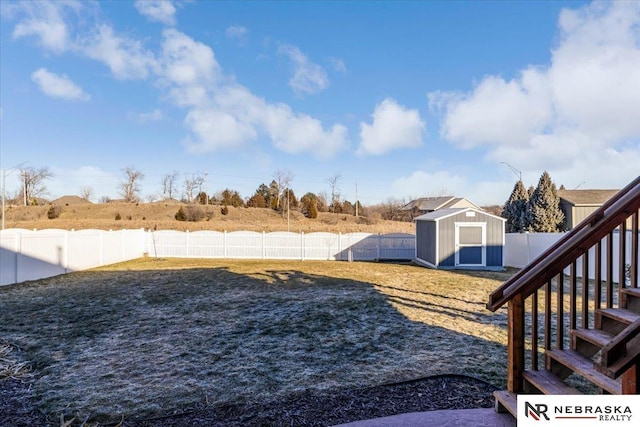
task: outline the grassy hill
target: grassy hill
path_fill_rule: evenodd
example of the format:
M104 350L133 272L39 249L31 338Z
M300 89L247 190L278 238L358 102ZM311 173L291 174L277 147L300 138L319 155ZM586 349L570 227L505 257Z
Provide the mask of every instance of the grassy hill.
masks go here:
M55 204L60 208L59 217L52 219L48 219L48 211L52 205L36 206L7 206L6 212L5 228L45 229L133 229L140 228L160 230L164 229L197 231L202 230L231 231L245 230L252 231L287 231L289 223L289 230L293 232L314 232L323 231L347 233L352 232L385 233L399 232L406 233L415 233L414 223L365 218L342 214L322 213L315 219L306 218L301 212L291 210L288 222L286 212L284 216L272 209L252 208L228 208L228 214L223 216L221 206L199 206L202 210L204 218L197 222L175 220L175 215L180 207L187 209L187 205L175 202L156 202L139 204L121 203L93 204L89 203L65 203Z

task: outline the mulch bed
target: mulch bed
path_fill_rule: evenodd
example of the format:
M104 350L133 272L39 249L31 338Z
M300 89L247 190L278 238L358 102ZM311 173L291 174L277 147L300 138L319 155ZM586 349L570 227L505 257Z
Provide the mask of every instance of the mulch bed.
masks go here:
M404 413L448 409L462 409L493 406L492 392L497 388L481 380L460 375L441 375L404 382L359 389L340 389L322 393L315 391L309 391L277 401L248 402L238 404L217 406L204 404L185 409L180 413L160 415L156 417L143 419L122 419L118 427L182 427L205 426L209 427L286 426L326 426ZM37 410L27 380L8 378L0 381L0 426L60 426L60 419L49 419ZM71 425L81 425L83 420L77 420Z

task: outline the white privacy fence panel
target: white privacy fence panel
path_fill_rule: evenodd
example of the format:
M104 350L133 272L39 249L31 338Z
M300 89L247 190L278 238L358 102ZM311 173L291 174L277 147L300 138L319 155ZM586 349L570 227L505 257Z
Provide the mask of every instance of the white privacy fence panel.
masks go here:
M143 256L145 251L145 230L127 230L113 231L91 230L74 231L60 230L43 230L35 231L19 229L0 230L0 285L4 285L49 277L72 271L76 271L133 259Z
M339 252L341 235L325 232L313 232L315 233L304 234L303 237L304 250L303 255L303 259L312 260L334 260L337 253Z
M78 231L9 229L0 231L0 285L22 282L124 261L141 257L146 254L155 257L254 259L279 259L360 261L386 259L395 260L413 259L415 255L415 236L410 234L388 234L350 233L346 234L321 232L304 234L285 232L263 233L244 231L233 232L199 231L195 232L126 230L115 231L87 230ZM505 235L505 265L518 268L524 267L558 240L564 233L542 233L512 234ZM619 241L617 230L613 235L613 276L616 283L619 278ZM589 274L593 279L595 267L594 249L589 254ZM626 245L625 263L629 264L631 257L630 245ZM578 274L582 272L582 260L577 262ZM627 239L631 241L631 231L627 231ZM607 242L603 238L603 252Z
M261 259L264 255L264 238L263 233L244 231L235 232L227 233L225 252L227 258L236 258L241 259L245 258L252 259Z
M562 237L565 233L507 233L505 236L505 265L512 267L522 268L539 256ZM619 231L615 230L612 235L613 247L612 265L614 266L613 271L613 282L619 282ZM595 248L590 248L588 257L589 279L595 279ZM606 268L606 259L604 255L607 242L606 236L601 242L603 256L601 260L601 269L604 279ZM624 256L625 264L630 264L631 260L631 245L627 244ZM576 266L578 277L582 277L582 256L577 261ZM632 232L627 229L626 236L626 241L630 243L632 236ZM570 269L566 269L564 273L569 274ZM640 254L637 262L640 262Z
M412 259L415 253L415 236L410 234L398 234L376 235L365 233L338 234L321 232L308 234L302 233L280 232L263 233L243 231L224 233L205 231L201 232L155 231L148 234L146 252L151 256L166 257L213 258L258 259L338 260Z

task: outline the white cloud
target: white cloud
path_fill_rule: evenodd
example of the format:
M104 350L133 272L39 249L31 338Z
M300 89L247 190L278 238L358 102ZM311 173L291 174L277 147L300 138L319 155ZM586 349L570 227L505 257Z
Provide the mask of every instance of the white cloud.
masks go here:
M135 5L136 9L150 20L164 24L168 26L172 26L175 25L175 16L176 10L171 0L136 0Z
M237 41L240 45L246 43L248 32L248 28L238 25L233 25L228 27L225 31L225 37L229 39Z
M121 36L116 35L112 27L104 24L99 24L91 35L83 39L81 43L81 52L88 57L102 62L108 66L114 76L118 79L146 79L152 70L156 65L156 61L153 54L149 51L145 49L141 42Z
M163 29L160 52L153 52L137 39L116 32L112 26L99 22L99 4L95 14L87 14L82 28L72 27L77 32L72 35L60 11L67 2L36 3L46 9L51 5L58 7L48 16L42 16L42 21L53 26L60 24L64 29L64 37L58 36L59 46L81 56L90 58L105 64L116 79L148 79L175 105L186 110L184 124L189 133L184 142L191 151L198 152L237 147L264 139L280 150L291 153L310 153L318 157L329 157L348 147L347 128L338 124L326 127L316 118L293 111L288 105L269 103L236 82L232 76L225 75L210 47L173 28ZM296 90L307 93L314 93L328 87L325 70L310 62L296 47L283 47L282 53L290 57L296 68L291 84ZM161 111L157 110L146 114L128 114L129 118L141 121L162 119ZM9 15L19 20L16 28L29 23L30 9L27 14L22 8L18 8ZM246 34L243 29L230 30L230 35ZM146 11L149 5L138 3L138 7ZM89 3L76 3L79 7ZM44 37L44 33L37 33L38 37Z
M39 87L42 92L48 96L70 100L88 101L91 97L65 75L59 75L49 72L46 68L41 68L32 73L31 78Z
M250 92L247 88L237 84L228 84L218 90L210 102L217 107L213 110L188 113L190 118L185 123L198 138L196 142L190 140L188 143L193 151L207 151L241 145L249 141L255 140L261 134L267 135L275 147L282 151L290 153L310 153L320 158L329 158L348 146L346 127L334 124L330 129L325 129L320 121L310 116L293 112L290 107L284 104L271 104Z
M439 196L444 195L451 196L455 196L466 190L467 184L466 179L462 176L454 175L449 172L445 171L428 172L422 171L414 171L410 176L396 178L391 186L392 193L405 197L416 197Z
M499 76L486 76L471 92L429 93L430 106L444 114L440 129L441 137L461 148L484 147L488 149L487 158L496 162L507 161L524 171L549 170L553 178L579 176L580 181L593 181L592 187L606 180L604 170L610 169L604 160L623 159L620 154L625 153L627 159L637 159L640 155L640 84L638 78L640 67L640 2L597 2L576 10L563 10L559 19L559 35L557 43L553 48L549 65L542 67L527 67L515 79L507 80ZM623 160L613 175L630 181L638 174L637 164Z
M293 153L310 153L321 158L328 158L348 146L346 127L336 124L326 130L319 120L304 114L295 113L287 104L270 104L224 74L211 48L176 30L165 30L161 60L160 85L166 89L177 105L190 108L184 122L191 135L183 142L194 152L202 152L239 147L259 139L260 134L266 136L278 150Z
M373 120L372 124L360 122L360 145L358 149L358 154L364 154L381 155L398 148L413 148L420 147L423 143L423 136L426 126L418 111L414 109L408 109L398 104L395 100L387 98L376 106L372 116Z
M216 84L223 78L221 69L211 48L174 29L163 30L163 36L160 77L162 86L168 87L172 98L179 106L205 106L208 102L212 90L216 89Z
M56 53L61 53L71 48L70 30L63 17L71 12L77 13L83 6L80 2L71 0L65 1L36 1L8 3L3 4L3 14L10 18L20 16L21 18L14 28L12 35L13 39L25 37L35 37L40 45L47 50Z
M197 138L196 143L188 139L185 143L191 151L198 152L203 152L217 150L227 148L236 148L242 145L247 141L256 139L257 133L252 124L242 120L230 113L216 109L195 109L190 111L185 119L185 124Z
M492 76L487 77L469 94L433 93L429 95L431 106L444 104L447 113L441 128L441 133L444 138L466 148L486 144L491 145L518 144L543 130L551 118L551 97L545 75L534 69L526 69L517 80L506 81L500 77Z
M155 122L162 120L165 117L160 109L154 109L153 111L146 113L133 113L131 112L127 114L128 118L142 123Z
M334 70L342 73L346 73L347 72L347 68L344 60L340 58L329 58L329 62Z
M302 53L298 47L291 45L281 45L278 50L278 53L288 56L292 63L294 68L294 75L289 81L290 87L298 94L316 94L328 88L329 84L327 73L321 66L310 61L307 56Z

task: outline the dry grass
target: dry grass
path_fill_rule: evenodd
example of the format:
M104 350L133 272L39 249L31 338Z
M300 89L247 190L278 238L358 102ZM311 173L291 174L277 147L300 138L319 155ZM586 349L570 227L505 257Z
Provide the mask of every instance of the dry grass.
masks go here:
M288 226L291 232L324 232L415 233L414 223L382 220L369 220L348 215L325 213L320 213L317 219L308 219L298 211L291 211L289 220L284 216L271 209L229 207L229 215L222 215L220 206L201 207L207 218L197 222L178 222L174 217L181 204L158 202L154 203L128 204L124 203L94 204L76 204L62 207L60 217L48 220L47 213L49 206L13 206L7 209L6 228L43 229L49 228L68 229L133 229L140 228L161 230L166 229L186 231L212 230L219 231L286 231ZM121 220L115 220L116 214L120 214Z
M13 355L14 350L14 346L5 340L0 338L0 381L9 378L16 379L26 377L31 374L31 368L28 362L23 361L19 361L19 357Z
M489 313L484 306L489 293L512 273L461 273L436 271L409 265L373 263L305 262L140 259L136 261L0 289L0 337L18 345L37 373L33 384L40 409L52 416L112 422L177 411L198 403L218 404L259 401L280 398L305 390L327 391L348 387L363 387L437 374L463 374L476 376L503 388L506 378L506 312Z

